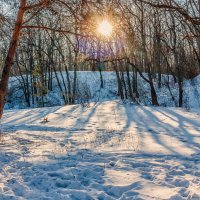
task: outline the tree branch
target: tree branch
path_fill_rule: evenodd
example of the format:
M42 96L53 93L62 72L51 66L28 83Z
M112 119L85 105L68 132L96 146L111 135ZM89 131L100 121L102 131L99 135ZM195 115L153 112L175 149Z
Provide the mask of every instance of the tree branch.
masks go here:
M175 10L176 11L183 16L186 20L190 21L193 25L200 25L200 18L190 16L188 12L187 11L176 4L177 5L167 4L160 3L158 2L159 3L154 3L144 0L138 0L141 1L146 4L156 8L167 9Z
M27 5L25 8L25 10L29 10L41 7L41 6L45 7L49 5L50 1L51 0L43 0L38 3L30 5Z
M28 25L24 25L23 24L22 29L39 29L46 30L54 32L69 34L75 35L77 36L84 37L89 38L87 37L91 37L93 36L85 35L77 33L74 32L69 30L65 30L53 28L48 27L44 26Z

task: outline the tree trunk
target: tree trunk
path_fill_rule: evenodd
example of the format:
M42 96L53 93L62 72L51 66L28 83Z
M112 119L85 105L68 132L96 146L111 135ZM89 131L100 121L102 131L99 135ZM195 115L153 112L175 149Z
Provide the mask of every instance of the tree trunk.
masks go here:
M178 81L179 95L179 107L182 107L183 105L183 84L182 80L180 80Z
M157 96L154 86L152 79L150 82L151 93L152 103L153 106L159 106L158 99L157 101Z
M25 11L26 4L26 0L21 0L21 1L19 9L15 26L11 40L9 50L7 54L7 55L3 69L2 76L0 84L0 120L2 117L5 103L5 99L7 91L8 86L9 76L13 63L16 50L23 22L23 19Z

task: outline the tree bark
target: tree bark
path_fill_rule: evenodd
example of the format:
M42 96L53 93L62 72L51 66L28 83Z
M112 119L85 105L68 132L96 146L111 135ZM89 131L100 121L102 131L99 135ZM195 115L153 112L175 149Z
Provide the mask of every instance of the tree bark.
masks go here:
M5 99L7 91L8 86L9 76L13 63L16 50L22 27L24 15L26 8L26 0L21 0L20 5L18 12L17 18L15 26L11 40L9 50L7 54L7 55L3 69L2 76L0 84L0 120L2 117L5 103Z

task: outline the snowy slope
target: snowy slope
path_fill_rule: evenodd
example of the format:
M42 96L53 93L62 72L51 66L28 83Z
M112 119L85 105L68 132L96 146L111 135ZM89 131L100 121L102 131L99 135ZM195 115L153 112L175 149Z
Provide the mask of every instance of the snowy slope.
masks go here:
M123 104L117 101L109 101L90 105L84 108L79 105L49 108L6 111L1 125L2 131L0 146L0 199L33 199L38 200L77 199L84 200L96 199L100 200L125 199L142 199L147 200L156 199L193 199L200 200L200 116L195 113L186 112L180 109L145 107L128 104ZM44 124L44 118L47 118L48 122Z
M76 103L79 103L88 101L93 102L109 100L118 99L117 93L117 81L115 72L103 72L104 89L100 89L100 76L99 72L80 71L76 73L78 77L77 91L78 95ZM184 93L183 103L183 107L189 109L200 108L200 75L195 78L191 80L185 80L183 85ZM171 92L176 102L173 101L170 93L168 88L165 83L168 79L166 75L163 75L163 85L159 89L155 80L155 87L158 99L159 105L166 107L174 107L178 105L178 87L177 83L174 83L172 76L169 83ZM23 91L19 83L20 77L11 77L10 82L10 88L8 97L8 101L6 105L6 109L21 108L27 108ZM60 106L64 105L63 99L56 80L54 75L53 82L53 91L49 91L45 97L45 106ZM143 105L151 105L151 98L149 84L146 82L138 75L138 91L140 94L140 98L137 100ZM63 78L67 84L66 75L63 71ZM71 79L73 79L73 72L70 72ZM62 80L60 72L58 74L59 79ZM38 107L42 105L32 105L30 106L34 107ZM61 84L63 88L63 92L65 87ZM89 99L85 98L89 95Z
M100 100L109 100L117 98L117 83L116 76L114 72L103 72L103 76L104 88L100 88L101 83L100 78L100 72L82 71L77 71L77 98L76 103L84 102L88 100L86 97L88 94L89 98L89 101L96 102ZM7 98L8 101L5 106L6 109L22 109L27 108L23 91L20 83L21 77L11 77L9 84L9 90ZM47 95L44 97L45 103L45 107L60 106L64 105L62 94L58 85L57 80L54 73L53 76L53 91L48 91ZM61 82L62 78L60 73L58 71L57 75L61 83L61 87L65 92L63 83ZM69 71L70 81L71 79L71 86L73 82L74 73ZM64 78L65 84L67 84L66 73L62 71L62 75ZM39 107L42 105L30 105L33 107ZM31 87L30 90L31 92Z

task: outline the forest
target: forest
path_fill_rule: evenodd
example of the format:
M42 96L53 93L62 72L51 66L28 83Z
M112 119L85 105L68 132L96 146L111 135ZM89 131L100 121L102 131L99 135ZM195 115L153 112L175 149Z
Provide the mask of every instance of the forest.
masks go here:
M200 200L200 0L0 0L0 200L188 200Z
M18 83L18 89L22 91L23 100L27 107L41 106L45 106L45 96L54 89L55 85L59 88L58 92L62 99L63 104L75 104L81 97L77 84L78 80L77 71L99 71L101 79L100 78L99 88L104 88L102 71L111 71L115 73L117 88L117 95L122 99L128 99L132 101L140 98L142 87L138 88L138 77L142 79L148 86L151 104L157 106L160 104L157 97L157 88L167 87L171 99L176 107L184 107L184 93L183 84L184 80L192 79L198 75L200 71L200 18L200 6L198 0L177 1L173 0L151 1L136 0L126 1L82 1L46 0L35 3L30 1L22 1L19 8L19 2L8 1L2 2L1 27L1 45L0 43L1 56L0 60L1 66L1 71L5 70L2 75L0 91L2 95L1 104L5 101L5 93L8 83L7 79L8 74L17 77ZM107 20L111 25L113 30L110 36L103 35L97 31L99 25L102 20ZM177 85L176 95L172 92L174 85ZM16 30L15 35L11 38L12 30ZM19 22L15 23L17 13ZM53 79L56 79L55 84L53 84ZM14 45L12 50L10 44ZM11 51L8 53L9 46ZM18 45L15 51L13 49Z

